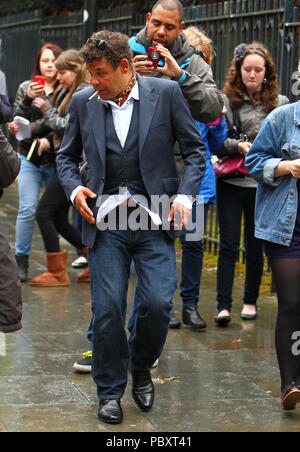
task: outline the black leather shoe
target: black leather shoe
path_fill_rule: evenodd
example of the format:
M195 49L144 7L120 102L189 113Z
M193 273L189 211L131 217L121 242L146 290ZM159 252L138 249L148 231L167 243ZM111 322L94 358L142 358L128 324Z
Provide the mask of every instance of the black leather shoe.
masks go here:
M121 407L121 403L119 399L115 399L117 400L101 400L99 405L99 409L98 416L101 421L110 424L119 424L122 422L123 418L123 412Z
M171 318L169 325L169 328L173 329L177 329L180 328L181 324L180 319L179 321L173 312L172 311Z
M132 392L133 398L137 405L143 412L147 412L151 410L154 402L155 391L154 390L154 385L152 381L150 370L146 369L142 370L137 369L133 366L131 367L132 379Z
M183 324L191 326L194 329L204 329L208 326L204 319L202 319L197 309L198 308L188 307L187 308L183 308L182 315Z

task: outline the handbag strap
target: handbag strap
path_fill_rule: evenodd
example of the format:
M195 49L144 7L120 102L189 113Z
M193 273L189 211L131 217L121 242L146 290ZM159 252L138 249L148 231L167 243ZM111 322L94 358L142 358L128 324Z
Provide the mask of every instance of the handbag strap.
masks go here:
M232 138L234 138L239 139L241 134L241 127L239 111L236 107L232 111L233 118L232 129Z

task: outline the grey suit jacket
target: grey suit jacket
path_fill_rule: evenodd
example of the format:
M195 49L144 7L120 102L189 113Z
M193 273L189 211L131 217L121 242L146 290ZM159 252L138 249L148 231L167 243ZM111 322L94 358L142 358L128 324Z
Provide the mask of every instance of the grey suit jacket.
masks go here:
M138 77L140 99L139 116L139 128L138 132L139 142L140 169L144 184L149 196L166 194L170 196L177 194L184 194L196 197L199 193L200 182L205 170L205 160L206 152L204 144L195 125L186 101L177 82L147 77ZM69 123L57 159L58 174L61 182L69 199L74 189L82 184L78 167L84 150L88 165L88 176L87 185L98 197L102 195L106 177L105 108L96 95L92 97L95 92L93 88L88 88L74 95L69 110L70 116ZM97 227L84 221L83 232L83 242L92 249L97 231ZM183 159L185 163L185 171L181 180L178 176L173 151L175 141L178 141ZM97 213L97 200L90 200L89 204L96 217ZM164 217L163 222L168 220Z

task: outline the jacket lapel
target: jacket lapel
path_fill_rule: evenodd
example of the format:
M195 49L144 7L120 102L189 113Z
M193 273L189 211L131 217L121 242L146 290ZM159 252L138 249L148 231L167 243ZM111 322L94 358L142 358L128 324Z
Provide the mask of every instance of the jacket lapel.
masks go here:
M158 96L153 89L148 86L146 77L142 77L138 76L139 86L139 93L140 101L139 112L140 116L139 121L139 149L140 155L144 148L146 140L153 118L158 100Z
M99 100L97 95L91 99L88 104L89 119L95 139L100 156L104 169L106 162L106 144L105 121L105 106Z

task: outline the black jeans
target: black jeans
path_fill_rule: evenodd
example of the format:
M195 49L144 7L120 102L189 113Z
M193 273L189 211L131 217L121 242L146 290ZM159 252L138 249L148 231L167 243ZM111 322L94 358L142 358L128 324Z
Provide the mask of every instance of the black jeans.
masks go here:
M180 289L181 287L181 296L183 304L183 307L190 307L197 308L199 297L201 278L203 263L203 256L204 252L203 245L203 241L189 241L184 238L181 240L182 246L182 275ZM206 224L209 208L209 204L204 204L204 223ZM195 211L195 206L193 206L193 215Z
M239 251L241 231L242 215L244 213L244 227L246 262L246 277L244 295L244 304L255 305L259 296L259 290L261 282L264 261L263 254L263 243L254 237L254 218L256 191L256 188L244 188L227 183L219 179L217 185L217 205L220 229L220 247L218 263L217 282L217 292L218 310L220 311L225 309L230 311L232 306L232 293L235 271L235 266Z
M55 174L47 187L47 188L39 203L36 216L37 220L44 242L46 251L49 253L55 253L60 252L59 234L76 248L80 249L84 248L81 237L81 232L69 223L69 211L70 205L63 189L59 181L57 174Z

